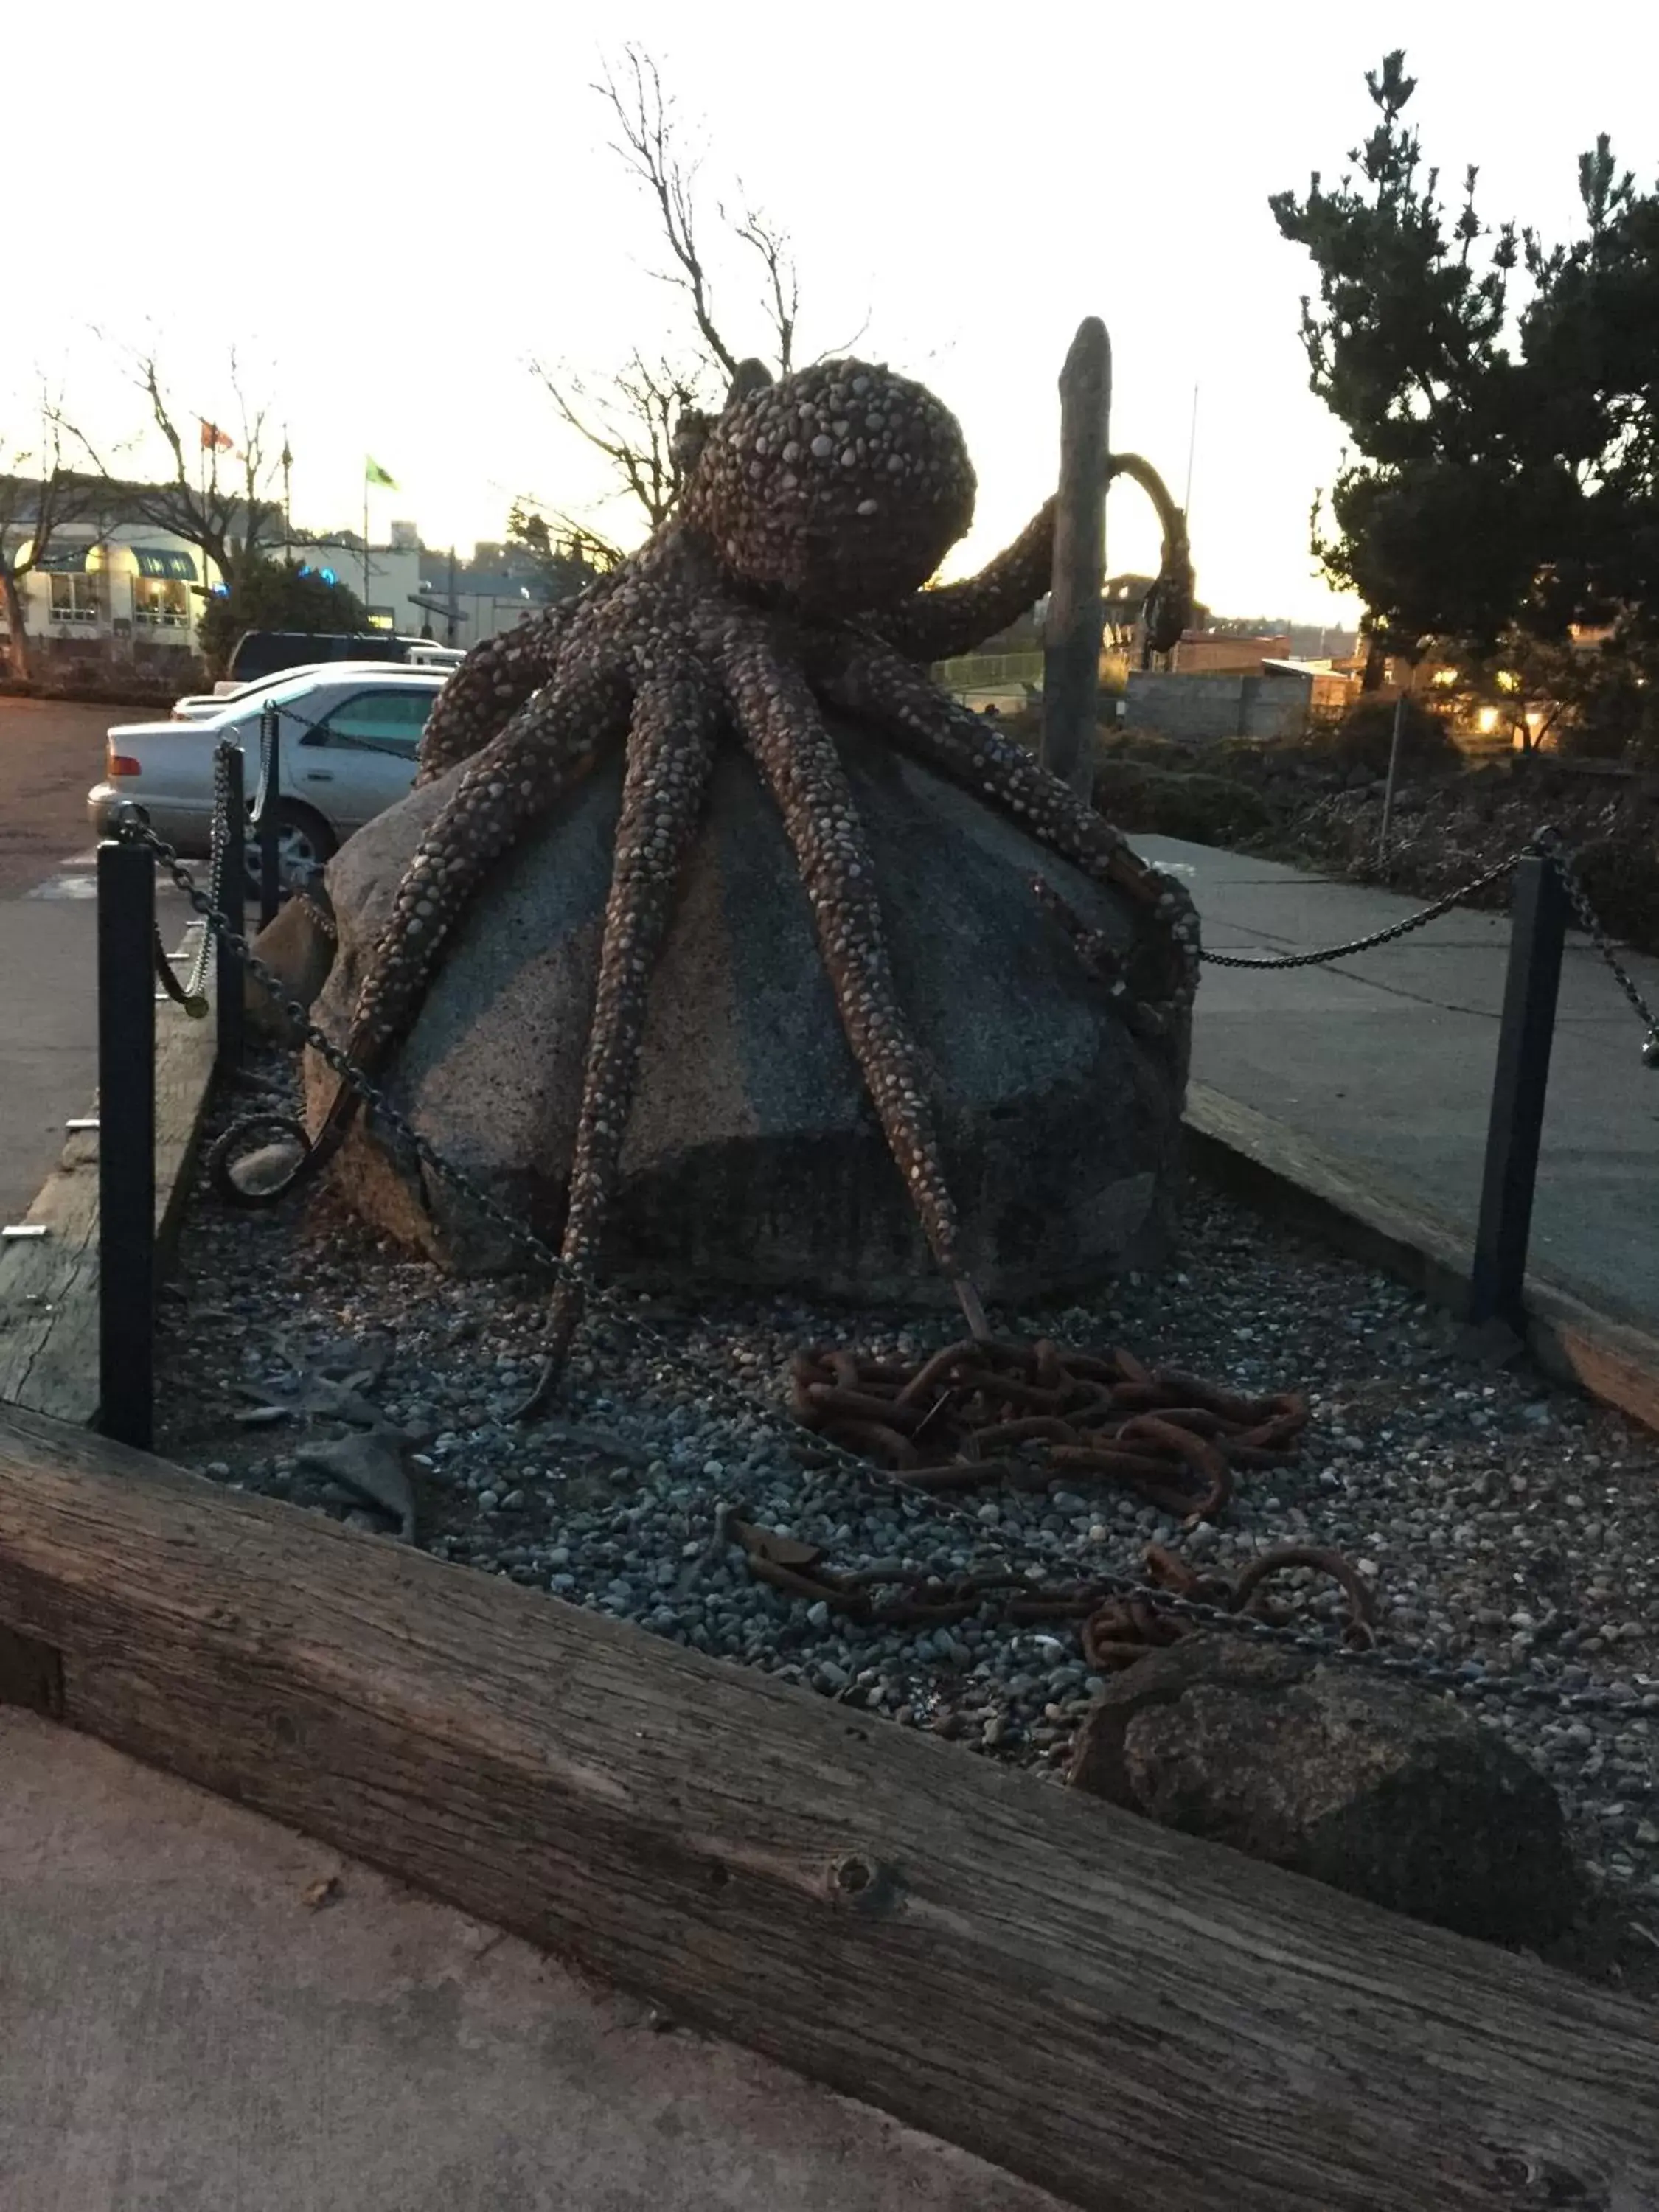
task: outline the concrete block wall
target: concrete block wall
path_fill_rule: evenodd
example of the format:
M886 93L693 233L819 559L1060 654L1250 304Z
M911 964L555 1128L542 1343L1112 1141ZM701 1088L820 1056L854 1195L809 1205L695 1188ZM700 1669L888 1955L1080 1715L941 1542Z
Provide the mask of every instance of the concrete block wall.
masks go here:
M1309 687L1301 680L1237 672L1182 675L1154 671L1131 671L1128 676L1123 720L1125 726L1193 743L1237 737L1267 739L1297 735L1305 726Z

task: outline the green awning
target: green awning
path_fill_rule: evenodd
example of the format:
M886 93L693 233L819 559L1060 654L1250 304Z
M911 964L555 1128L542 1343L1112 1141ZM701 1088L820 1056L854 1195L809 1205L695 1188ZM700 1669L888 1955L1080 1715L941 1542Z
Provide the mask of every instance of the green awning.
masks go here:
M88 546L52 547L34 565L37 574L77 574L85 573Z
M198 574L192 555L185 551L164 549L133 548L141 576L194 581Z

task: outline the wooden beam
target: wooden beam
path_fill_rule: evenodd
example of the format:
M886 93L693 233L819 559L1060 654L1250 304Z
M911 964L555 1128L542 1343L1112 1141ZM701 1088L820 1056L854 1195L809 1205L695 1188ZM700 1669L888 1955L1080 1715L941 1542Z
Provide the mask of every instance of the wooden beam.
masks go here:
M1659 2202L1659 2021L1638 2008L1523 1960L1385 1914L1341 1894L602 1617L274 1503L226 1492L83 1432L18 1413L0 1413L0 1623L60 1655L62 1711L69 1723L349 1851L842 2091L866 2099L1099 2212L1504 2212L1547 2203L1633 2211Z
M1060 464L1055 512L1051 592L1045 628L1042 757L1044 765L1085 799L1091 785L1103 622L1105 503L1109 469L1109 436L1111 371L1109 341L1103 322L1091 316L1080 324L1060 374Z
M11 1401L67 1421L91 1424L99 1411L99 1204L98 1133L74 1132L24 1218L46 1229L44 1237L0 1244L0 1401ZM189 1018L177 1004L156 1005L155 1135L157 1247L165 1255L176 1232L213 1077L216 1023Z

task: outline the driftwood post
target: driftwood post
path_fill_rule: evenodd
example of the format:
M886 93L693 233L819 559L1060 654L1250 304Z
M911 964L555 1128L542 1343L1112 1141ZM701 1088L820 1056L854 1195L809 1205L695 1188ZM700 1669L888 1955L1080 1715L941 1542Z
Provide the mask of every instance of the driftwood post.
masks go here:
M1051 592L1044 653L1044 694L1042 755L1044 764L1084 797L1090 787L1093 733L1097 719L1105 562L1105 501L1109 464L1110 348L1105 325L1091 316L1080 324L1060 374L1060 464L1055 518Z

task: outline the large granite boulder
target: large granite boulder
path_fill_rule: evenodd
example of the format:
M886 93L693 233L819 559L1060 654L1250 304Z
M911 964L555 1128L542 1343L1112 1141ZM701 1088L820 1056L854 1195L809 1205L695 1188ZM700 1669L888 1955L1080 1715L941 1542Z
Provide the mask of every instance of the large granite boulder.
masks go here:
M1012 824L873 740L842 731L842 750L873 848L896 983L927 1057L949 1172L965 1223L969 1264L990 1298L1021 1297L1160 1259L1170 1225L1186 1052L1139 1039L1031 886L1041 872L1087 922L1123 946L1146 924L1131 903L1048 856ZM780 820L746 759L727 746L718 766L704 827L684 872L671 940L653 986L638 1093L623 1155L623 1182L601 1264L614 1280L776 1287L833 1297L942 1302L950 1293L933 1267L837 1020L803 893ZM621 781L613 760L501 866L457 937L386 1088L436 1148L556 1243L578 1103ZM464 1273L512 1267L519 1255L443 1182L396 1157L361 1120L332 1171L337 1186L369 1220ZM404 866L451 787L447 778L416 793L349 840L326 874L339 948L315 1013L339 1037ZM307 1098L314 1121L333 1080L313 1059Z
M1165 1824L1286 1867L1387 1907L1486 1940L1539 1947L1563 1933L1583 1899L1561 1809L1551 1785L1512 1749L1441 1697L1340 1662L1320 1663L1289 1648L1252 1644L1225 1635L1194 1636L1139 1661L1109 1685L1086 1716L1073 1753L1070 1784Z

